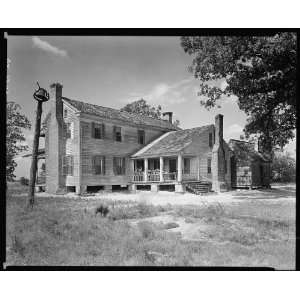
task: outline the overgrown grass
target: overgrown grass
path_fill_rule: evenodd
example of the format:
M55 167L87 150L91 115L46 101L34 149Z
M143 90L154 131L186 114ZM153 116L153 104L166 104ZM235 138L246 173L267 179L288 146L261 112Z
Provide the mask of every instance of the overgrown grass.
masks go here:
M157 206L140 203L112 201L108 198L98 199L71 199L60 197L45 197L36 199L36 204L33 210L26 209L26 198L18 196L21 192L21 188L17 187L8 193L7 204L7 265L137 265L234 266L268 266L284 269L293 269L295 264L295 228L293 207L285 203L241 203L224 207L219 204L209 204L202 206ZM199 226L204 224L206 239L197 241L185 240L180 232L173 232L165 229L178 227L177 219L183 220L190 226ZM174 216L174 221L168 224L148 222L142 219L168 213ZM96 214L96 210L100 205L107 206L109 211L106 217ZM132 220L141 220L135 225L130 224Z

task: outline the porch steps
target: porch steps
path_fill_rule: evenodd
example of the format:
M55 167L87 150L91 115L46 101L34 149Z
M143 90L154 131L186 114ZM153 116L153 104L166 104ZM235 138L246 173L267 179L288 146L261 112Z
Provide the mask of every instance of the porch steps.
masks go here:
M195 194L198 195L206 194L210 192L211 188L211 183L207 182L204 182L198 181L196 182L190 182L186 184L186 189L187 191Z

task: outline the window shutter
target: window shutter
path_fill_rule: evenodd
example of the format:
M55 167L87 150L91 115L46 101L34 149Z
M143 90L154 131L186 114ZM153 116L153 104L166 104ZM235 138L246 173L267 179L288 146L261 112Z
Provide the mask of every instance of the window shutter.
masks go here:
M122 174L125 174L125 169L126 171L125 165L125 161L126 163L125 158L125 156L122 160Z
M113 160L113 171L116 176L116 157L114 157Z
M95 124L93 121L91 124L91 137L94 138L94 132Z
M95 164L95 156L93 156L92 159L92 173L95 174L96 173Z
M71 174L73 177L74 163L74 158L75 157L71 156Z
M104 140L105 136L105 124L102 124L102 137Z
M105 166L106 160L105 162L105 158L104 156L102 161L103 167L103 171L102 169L103 175L105 175Z

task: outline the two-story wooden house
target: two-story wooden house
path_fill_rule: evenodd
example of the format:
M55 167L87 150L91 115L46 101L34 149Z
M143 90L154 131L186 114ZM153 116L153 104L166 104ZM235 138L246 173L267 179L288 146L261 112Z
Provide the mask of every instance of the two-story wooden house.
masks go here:
M172 125L172 114L169 115L169 120L162 120L78 101L62 97L62 84L56 83L51 85L51 109L46 118L45 147L46 179L46 192L53 193L72 191L78 193L103 189L109 191L116 189L128 189L133 191L141 189L148 189L154 191L167 189L179 192L190 191L196 193L204 192L209 190L220 191L230 189L232 176L231 171L233 152L223 139L223 115L216 115L215 124L184 130Z

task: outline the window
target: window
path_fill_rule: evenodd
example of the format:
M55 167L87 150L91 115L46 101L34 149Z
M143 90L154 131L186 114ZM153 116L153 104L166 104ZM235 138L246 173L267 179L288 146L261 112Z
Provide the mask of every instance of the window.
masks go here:
M66 136L67 140L69 138L73 139L74 125L73 121L72 123L66 123Z
M184 174L189 174L190 172L190 158L184 158Z
M63 175L71 175L71 176L73 175L73 171L74 167L73 157L72 155L68 155L63 158Z
M138 143L144 145L145 143L145 131L143 130L138 130Z
M64 109L64 115L63 113L64 117L65 119L68 115L68 110L66 109Z
M113 160L113 166L114 174L117 175L124 175L125 173L125 158L119 157L114 157Z
M225 163L224 169L226 175L227 173L227 160L225 159L224 165Z
M114 140L120 142L122 141L121 128L122 127L114 126Z
M210 174L211 174L211 158L208 158L207 163L207 173Z
M105 135L105 125L103 124L98 124L93 122L92 125L92 138L99 139L103 139Z
M99 174L104 175L105 173L105 158L106 157L97 155L93 157L93 161L92 162L94 174Z
M213 137L212 133L209 133L209 147L212 148L213 146Z

